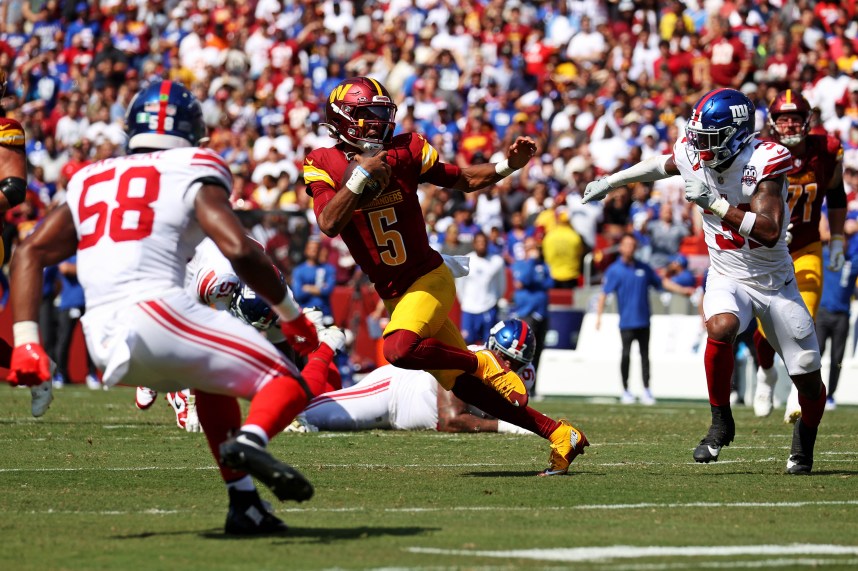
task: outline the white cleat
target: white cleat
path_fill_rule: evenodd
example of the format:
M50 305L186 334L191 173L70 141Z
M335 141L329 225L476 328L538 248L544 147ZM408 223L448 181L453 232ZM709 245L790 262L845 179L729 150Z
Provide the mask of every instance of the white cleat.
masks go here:
M645 389L643 393L640 398L640 402L642 405L651 406L656 404L656 400L649 389Z
M98 377L92 374L87 374L85 379L86 385L90 390L102 390L102 384ZM106 386L103 386L104 390L108 390Z
M771 414L773 407L773 389L777 381L777 370L773 367L767 370L758 367L756 377L756 385L753 403L755 416L760 417L766 417Z
M53 382L49 380L37 385L30 387L31 397L31 413L33 417L40 417L45 414L53 400Z

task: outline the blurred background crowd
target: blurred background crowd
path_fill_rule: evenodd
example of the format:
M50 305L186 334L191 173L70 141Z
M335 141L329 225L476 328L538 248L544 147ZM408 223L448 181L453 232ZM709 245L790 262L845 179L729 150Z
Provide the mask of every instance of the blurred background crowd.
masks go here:
M368 74L384 83L398 104L398 130L425 133L445 161L462 165L501 160L514 137L525 134L538 140L540 152L528 166L483 193L466 195L424 185L421 198L431 241L441 252L462 254L472 250L476 234L486 234L488 253L500 255L506 267L544 255L550 277L544 287L574 288L597 283L624 232L638 236L638 256L666 274L691 272L698 282L707 264L699 221L684 197L681 177L616 190L603 204L581 204L580 195L588 181L658 153L670 152L696 99L714 87L741 88L757 105L757 128L767 135L766 106L779 89L800 90L814 107L813 131L838 136L845 150L845 183L852 211L858 210L858 28L855 1L759 0L236 0L3 0L0 4L0 64L11 80L1 106L25 126L30 166L29 200L6 215L6 248L12 248L63 196L67 180L87 163L124 152L123 115L135 91L161 77L184 83L201 101L213 148L230 164L235 180L232 202L290 279L298 264L330 264L334 285L353 284L360 274L340 240L320 239L301 174L301 160L310 149L335 144L323 126L325 97L343 77ZM513 278L508 289L524 287Z

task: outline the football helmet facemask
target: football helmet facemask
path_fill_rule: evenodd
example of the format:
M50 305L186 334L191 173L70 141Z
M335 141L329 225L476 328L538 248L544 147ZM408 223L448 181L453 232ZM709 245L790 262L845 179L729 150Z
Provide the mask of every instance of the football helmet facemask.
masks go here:
M724 88L711 91L705 95L695 104L686 127L686 134L689 147L706 167L713 168L726 162L738 154L754 136L755 106L747 96L737 90Z
M265 300L258 296L249 286L243 284L237 288L232 298L229 309L230 313L242 321L252 326L260 331L266 331L277 322L278 316Z
M395 127L395 116L397 109L385 87L375 80L367 77L355 77L344 80L332 90L325 107L326 119L325 125L329 130L331 136L363 151L380 150L392 140Z
M785 146L792 147L800 144L806 137L810 129L811 107L808 101L799 93L791 89L787 89L778 93L769 106L769 116L768 121L778 141ZM778 124L778 117L789 114L797 116L798 121Z

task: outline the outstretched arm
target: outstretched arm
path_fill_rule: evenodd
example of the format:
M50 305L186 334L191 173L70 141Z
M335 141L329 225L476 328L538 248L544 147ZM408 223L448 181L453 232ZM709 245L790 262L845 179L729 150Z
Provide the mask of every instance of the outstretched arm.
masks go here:
M635 182L651 182L672 176L680 174L672 155L658 155L642 161L628 168L608 176L588 183L581 201L585 203L595 200L602 200L613 189Z
M451 391L447 391L439 387L437 396L438 416L438 431L443 432L498 432L498 421L494 419L487 419L478 417L468 412L466 403L455 396Z
M451 188L465 192L472 192L496 183L512 174L526 165L536 153L537 146L534 140L529 137L518 137L509 147L507 159L499 163L490 163L474 165L462 169L460 175Z

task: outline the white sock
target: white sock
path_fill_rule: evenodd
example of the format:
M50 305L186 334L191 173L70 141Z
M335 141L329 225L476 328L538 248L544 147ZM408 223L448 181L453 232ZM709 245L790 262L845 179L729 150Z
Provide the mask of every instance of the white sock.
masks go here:
M243 425L239 430L247 432L259 437L262 441L264 446L267 446L269 439L267 434L263 428L257 425L247 424L249 425Z
M244 492L253 491L256 489L255 485L252 479L248 474L238 480L226 483L227 489L233 489Z

